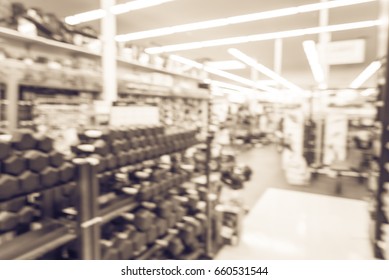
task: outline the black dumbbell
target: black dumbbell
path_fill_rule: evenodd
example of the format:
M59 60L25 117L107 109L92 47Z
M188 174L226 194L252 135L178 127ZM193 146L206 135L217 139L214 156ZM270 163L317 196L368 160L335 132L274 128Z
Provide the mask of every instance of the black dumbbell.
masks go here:
M111 152L115 155L117 155L121 150L122 152L122 142L119 140L115 140L115 141L111 143Z
M26 203L26 198L24 197L19 197L9 200L8 200L0 204L0 211L5 211L17 213Z
M72 182L65 184L61 186L61 191L63 196L68 197L75 197L77 194L77 183L75 182Z
M20 174L24 171L26 170L26 160L22 157L19 155L14 154L4 160L3 161L3 172L11 175L15 175L16 176Z
M128 163L128 154L126 152L122 151L117 154L118 167L119 165L119 167L126 166Z
M44 135L35 135L36 145L36 149L41 151L45 153L48 153L53 150L53 139L48 137Z
M158 229L156 225L157 224L152 224L146 232L146 234L147 244L151 244L155 242L159 235L158 234Z
M118 164L117 158L116 156L112 154L108 154L105 158L106 160L107 168L108 170L112 170L116 168Z
M99 173L104 172L107 168L107 163L106 158L98 154L91 154L89 157L93 158L98 160L97 168L97 172Z
M59 173L59 179L62 183L66 183L70 181L75 179L75 167L72 163L66 162L65 163L61 165L58 169Z
M166 219L157 219L156 223L158 232L158 236L160 237L166 234L166 233L168 229L168 223Z
M34 132L31 130L25 129L21 129L16 131L12 134L11 144L12 142L12 147L18 150L29 150L35 148L37 141L34 136Z
M35 173L29 171L25 171L20 175L18 176L20 191L23 194L29 194L38 191L40 188L40 182L39 175Z
M102 156L103 156L107 155L110 151L109 147L105 141L100 139L97 140L93 142L94 149L94 153L98 154Z
M142 209L139 210L134 213L136 214L128 213L122 214L122 218L127 221L132 223L136 226L137 230L144 232L146 231L152 226L155 219L155 214L154 214L148 210Z
M35 209L29 206L25 206L19 211L17 213L19 224L26 225L26 224L30 224L34 220L36 211Z
M59 181L59 173L57 169L52 167L47 167L40 173L40 177L41 187L46 188L48 188L56 185Z
M177 217L176 213L172 212L166 219L168 223L168 227L171 228L175 226L175 225L178 221L177 222Z
M169 200L165 200L159 203L158 203L157 207L156 212L159 217L165 218L165 219L169 217L173 210L173 203Z
M130 226L129 227L129 237L133 242L134 250L135 252L139 252L143 247L147 245L147 242L146 235L144 232L140 232L135 229L134 227Z
M167 247L167 252L175 258L179 257L184 251L185 249L185 247L181 239L177 238L173 238L169 243Z
M16 228L18 224L18 218L17 214L6 211L2 211L1 213L0 211L0 233L3 233L12 230Z
M8 142L0 140L0 160L4 159L9 156L10 153L12 148L11 149L11 144Z
M122 260L127 260L133 257L135 252L134 247L133 241L129 239L128 233L122 232L120 232L115 234L115 241L113 246L119 251L119 258Z
M120 258L118 249L114 248L111 241L105 240L101 240L100 242L101 252L101 256L102 260L117 260Z
M25 152L23 156L26 160L27 166L28 169L35 172L39 172L49 165L49 160L48 155L39 151L35 150L30 150L26 152Z
M51 166L56 167L60 167L65 161L64 155L61 153L57 151L53 151L49 153L49 161Z
M14 196L19 194L19 185L17 177L3 174L4 175L0 175L0 200L4 200L12 198Z

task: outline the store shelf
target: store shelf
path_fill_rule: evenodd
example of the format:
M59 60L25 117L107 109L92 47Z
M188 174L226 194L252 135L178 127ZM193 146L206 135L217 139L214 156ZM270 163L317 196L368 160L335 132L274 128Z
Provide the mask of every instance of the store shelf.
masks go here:
M189 79L197 81L202 81L202 79L188 75L173 71L161 68L148 65L142 64L132 61L121 58L117 58L117 61L123 64L134 67L135 68L144 70L148 71L152 71L164 74L171 75L178 77Z
M95 52L86 48L45 38L38 36L34 36L23 34L17 31L8 28L0 27L0 37L2 37L20 41L22 42L35 44L37 45L51 47L60 49L72 52L95 57L101 57L101 53ZM148 71L152 71L169 75L190 79L197 81L201 81L201 79L180 73L171 71L165 69L142 64L121 58L117 58L117 61L135 68L144 70Z
M19 260L36 259L45 254L77 238L76 234L70 233L68 228L64 225L53 223L49 223L41 229L29 232L18 237L0 246L0 259L7 260Z
M106 223L117 217L121 214L132 210L138 207L139 203L133 201L133 198L129 197L122 197L116 201L112 204L101 209L100 208L99 216L101 219L102 223Z
M8 28L0 27L0 36L3 37L16 40L27 43L32 43L37 45L44 46L52 47L76 53L97 57L101 56L101 54L94 52L83 47L76 46L71 44L61 42L45 38L38 36L34 36L23 34L17 31Z

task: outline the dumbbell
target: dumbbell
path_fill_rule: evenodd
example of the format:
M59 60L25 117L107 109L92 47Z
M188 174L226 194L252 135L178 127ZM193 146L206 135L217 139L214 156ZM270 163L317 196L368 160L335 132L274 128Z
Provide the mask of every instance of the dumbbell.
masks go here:
M23 156L26 160L27 166L28 169L35 172L39 172L49 165L49 160L48 155L39 151L35 150L29 150L24 153Z
M169 227L168 228L168 223L166 219L162 219L160 218L158 219L157 219L156 223L155 223L157 227L158 235L158 237L160 237L166 234L167 231Z
M127 260L133 257L135 252L134 247L133 241L129 239L129 235L128 232L117 232L119 233L115 233L115 241L113 245L118 251L119 253L119 259L123 260Z
M20 192L23 194L29 194L38 191L40 188L40 180L39 175L30 171L26 171L17 177L19 182Z
M151 186L150 182L141 182L143 183L139 184L140 188L139 186L138 196L139 200L144 201L148 201L152 199L153 191L151 187Z
M125 132L126 131L120 128L114 128L110 130L113 135L114 139L118 139L121 140L125 138L126 137Z
M10 212L6 211L2 211L1 213L0 211L0 233L3 233L12 230L16 228L18 224L18 218L17 214Z
M34 136L34 132L31 130L25 129L21 129L16 131L12 134L11 144L12 142L12 147L18 150L29 150L35 148L37 141Z
M98 161L97 168L97 172L99 173L103 172L107 169L107 165L106 158L101 156L102 155L96 154L92 154L88 157L95 159L99 160Z
M59 173L57 169L52 167L46 167L45 169L41 171L40 176L41 187L46 188L51 187L55 185L59 182Z
M120 151L117 155L118 166L120 167L125 166L128 164L128 153L123 151Z
M196 234L194 231L193 227L189 226L186 224L180 224L179 227L179 232L178 236L183 242L185 246L190 246L191 244L196 242Z
M19 183L17 177L9 175L2 174L1 176L0 174L0 200L6 200L11 198L14 196L19 194Z
M108 145L107 144L104 140L99 139L93 142L94 149L94 153L98 154L102 156L106 155L108 154L110 150Z
M165 200L157 204L156 212L158 216L165 219L169 217L169 216L173 211L173 203L169 200Z
M113 242L108 240L100 240L101 254L101 259L104 260L119 260L120 258L119 252L118 249L113 247Z
M144 209L141 209L137 211L136 210L135 214L129 213L125 213L120 216L124 219L124 220L128 222L132 222L138 230L144 232L146 231L152 226L155 219L155 214L149 211Z
M169 243L166 250L169 254L175 258L176 258L182 254L184 252L185 248L185 247L181 239L177 238L173 238Z
M112 170L116 168L118 164L117 158L116 156L112 154L108 154L105 158L106 158L107 168L108 170Z
M158 228L156 224L152 224L149 228L145 233L146 233L147 244L149 244L154 243L157 238L158 238L159 234Z
M24 171L26 170L26 160L22 157L19 155L16 154L12 155L2 161L2 166L3 172L11 175L15 175L16 176L20 174Z
M22 225L26 225L32 223L35 217L36 210L32 207L28 206L26 206L21 209L21 210L17 212L18 219L18 223Z
M36 144L35 148L40 151L45 153L49 153L53 148L53 139L48 137L44 135L34 135L36 142Z
M72 163L66 162L65 162L58 168L59 174L59 178L60 182L65 183L66 183L74 179L75 179L75 167Z
M196 236L198 236L203 233L202 223L201 225L200 221L193 217L189 216L184 216L182 220L183 220L187 227L191 227L190 226L193 228L193 232L194 232Z
M60 153L57 151L53 151L49 153L49 161L51 166L56 167L60 167L65 161L64 155Z
M169 214L171 215L168 215L167 219L166 219L168 223L168 227L170 228L174 227L177 222L178 222L176 213L172 212L172 213Z
M122 141L120 140L115 140L111 145L111 152L116 155L120 152L122 151Z
M77 183L75 182L72 182L65 184L61 186L61 191L63 196L70 197L75 197L77 194Z
M126 228L126 232L128 232L128 236L130 240L132 240L134 248L133 247L134 251L139 252L143 247L147 245L147 243L146 234L143 232L137 231L135 227L132 225L128 225Z
M10 153L12 148L11 149L11 144L9 142L0 140L0 160L2 160L8 157Z
M0 211L4 211L13 212L15 213L19 211L25 206L26 202L26 198L24 197L20 197L9 200L8 200L0 204Z

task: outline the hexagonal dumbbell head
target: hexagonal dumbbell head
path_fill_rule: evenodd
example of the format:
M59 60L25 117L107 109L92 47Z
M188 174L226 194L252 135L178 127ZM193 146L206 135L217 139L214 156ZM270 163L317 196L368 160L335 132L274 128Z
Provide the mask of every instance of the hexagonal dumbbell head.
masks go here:
M8 175L0 175L0 200L5 200L11 198L19 193L19 186L17 177L12 176Z
M7 212L3 211L5 212L0 212L0 233L12 230L18 225L18 217L15 213Z
M57 169L50 167L46 167L40 174L40 179L42 187L46 188L51 187L57 184L59 180L59 173Z
M31 207L27 206L24 206L17 214L19 223L24 225L29 224L34 220L35 214L35 209Z
M25 129L21 129L17 131L15 131L12 135L12 140L11 138L12 147L18 150L26 150L33 149L36 145L37 142L34 136L34 132L31 130Z
M35 135L36 143L36 149L37 149L43 152L48 153L53 150L53 139L48 137L44 135Z
M40 188L40 184L39 175L35 173L29 171L25 171L20 175L18 176L20 191L21 189L21 193L25 194L29 194L38 191Z
M26 170L26 160L22 157L17 155L13 155L7 158L8 159L3 160L3 172L8 174L15 175L17 175L16 176L20 174L24 171Z
M74 165L68 162L65 162L59 169L59 177L61 182L65 183L70 181L74 179L75 172L75 168Z
M0 140L0 160L4 159L9 156L10 153L12 148L11 149L11 144L9 142Z
M49 153L49 159L50 165L54 166L55 167L60 167L64 162L65 161L64 156L63 154L58 152L59 151L53 151Z
M49 165L49 159L47 154L34 150L30 150L25 153L24 156L27 162L27 168L32 171L37 172L39 172L45 168Z

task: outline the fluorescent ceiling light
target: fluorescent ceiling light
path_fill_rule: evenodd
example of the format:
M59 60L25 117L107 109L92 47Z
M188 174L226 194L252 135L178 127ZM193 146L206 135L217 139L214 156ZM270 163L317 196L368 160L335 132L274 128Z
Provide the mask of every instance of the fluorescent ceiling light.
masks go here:
M248 56L240 51L236 49L230 48L228 51L231 55L257 70L258 71L270 78L285 86L287 88L298 91L303 91L301 88L285 79L273 71L261 64L256 62L254 59Z
M325 81L324 73L320 63L319 56L316 46L314 41L310 40L308 41L304 41L303 44L304 51L305 53L315 81L319 84L323 84Z
M350 88L356 89L358 88L372 76L375 72L379 70L382 65L383 64L379 61L373 61L369 66L362 71L354 81L350 84Z
M276 86L278 83L276 81L272 80L259 80L258 79L257 84L262 85L272 86Z
M243 87L239 86L224 82L214 80L210 80L212 81L210 82L212 86L216 86L216 87L229 89L242 92L252 92L253 89L251 88Z
M208 47L212 47L217 46L238 44L252 42L271 40L283 38L297 37L300 36L331 32L344 31L348 30L365 28L377 26L383 24L383 21L377 20L371 20L369 21L365 21L319 27L315 27L302 29L292 30L277 32L260 34L256 34L247 36L234 37L222 39L194 42L156 47L152 47L145 49L146 53L155 54L179 51L197 49Z
M267 86L261 85L259 85L253 81L234 74L217 69L210 66L204 65L195 61L180 56L174 55L170 55L170 59L195 68L197 69L201 69L209 73L234 81L247 86L269 92L277 92L275 89Z
M230 70L245 69L246 67L246 65L236 60L227 60L225 61L213 61L205 63L207 64L207 65L220 70Z
M111 12L116 15L125 13L136 10L143 9L149 7L158 5L169 2L174 0L136 0L116 5L111 7ZM95 10L89 11L81 13L71 16L65 17L65 22L70 25L74 25L99 19L104 18L106 14L106 11L102 9L97 9Z
M356 0L352 1L348 0L338 0L336 1L331 1L286 8L269 11L248 14L224 18L192 23L167 27L131 33L116 36L116 41L131 41L162 36L191 31L207 29L224 26L249 22L298 14L340 7L353 5L376 1L377 0Z

